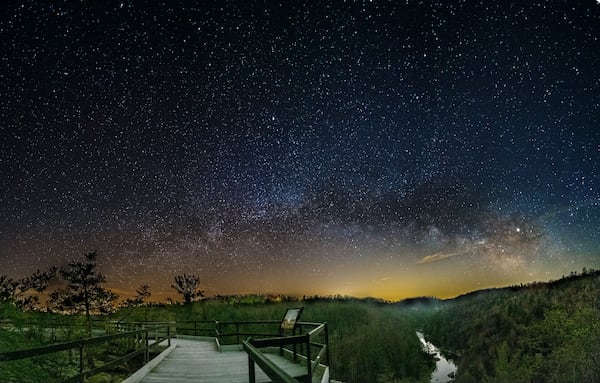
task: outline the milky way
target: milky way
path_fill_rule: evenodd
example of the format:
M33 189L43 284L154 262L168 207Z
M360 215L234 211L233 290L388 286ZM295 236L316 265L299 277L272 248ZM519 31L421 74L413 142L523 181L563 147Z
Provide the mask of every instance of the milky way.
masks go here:
M600 6L594 1L513 2L495 1L421 2L417 1L267 2L254 1L164 2L121 1L104 4L34 1L8 2L0 16L1 78L0 133L0 273L18 277L98 249L99 261L111 287L125 295L141 283L149 283L156 294L167 294L172 276L184 272L199 274L209 294L265 292L371 295L393 299L413 295L449 296L477 288L554 278L582 267L600 267Z

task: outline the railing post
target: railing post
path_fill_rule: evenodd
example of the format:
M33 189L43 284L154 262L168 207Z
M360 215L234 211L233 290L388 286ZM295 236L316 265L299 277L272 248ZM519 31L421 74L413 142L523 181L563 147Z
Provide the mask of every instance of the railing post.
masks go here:
M149 351L148 332L148 328L145 328L144 331L145 346L144 359L145 364L147 364L149 361Z
M307 375L306 381L307 383L311 383L312 381L312 362L311 358L310 335L306 335L307 340L306 343L307 348L306 352L307 364Z
M294 360L295 362L297 357L296 350L296 344L294 344ZM299 333L302 334L303 332L302 325L300 324L298 324ZM300 354L304 353L303 352L303 345L301 342L300 347ZM294 336L295 334L295 327L294 329Z
M293 360L294 362L297 361L297 344L294 343L293 346ZM298 325L298 328L301 335L302 333L302 329L301 325ZM296 327L294 327L293 330L293 335L296 335ZM302 351L302 346L301 348L301 353Z
M83 369L84 361L83 363L84 357L84 345L83 341L81 341L79 347L79 370L80 382L83 383L84 381Z
M220 345L221 343L221 333L220 324L218 320L215 320L215 334L219 342Z
M325 339L326 351L327 365L330 369L331 372L330 352L329 344L328 325L326 321L324 324L325 326L324 331Z
M159 327L157 326L155 326L155 341L153 345L155 350L156 350L157 346L158 346L159 336Z
M240 344L239 331L239 322L236 321L235 324L236 322L236 339L237 343L235 344Z
M167 331L168 347L172 346L171 345L171 341L170 330L170 325L167 325Z
M197 336L197 322L198 321L194 320L194 336Z
M249 383L256 383L255 372L255 364L253 360L249 354L248 358L249 378Z

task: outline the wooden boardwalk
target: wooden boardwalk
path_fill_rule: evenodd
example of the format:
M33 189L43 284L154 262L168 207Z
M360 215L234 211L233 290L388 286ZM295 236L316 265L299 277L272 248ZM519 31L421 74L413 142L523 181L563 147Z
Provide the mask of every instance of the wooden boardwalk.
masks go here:
M209 383L221 382L238 383L247 383L249 379L248 364L248 354L239 347L228 347L220 352L214 340L188 338L172 340L176 345L175 349L167 356L140 381L146 383L180 382ZM277 354L265 354L276 364L294 377L299 377L306 374L306 367L292 362ZM270 382L270 380L258 366L256 366L256 382Z

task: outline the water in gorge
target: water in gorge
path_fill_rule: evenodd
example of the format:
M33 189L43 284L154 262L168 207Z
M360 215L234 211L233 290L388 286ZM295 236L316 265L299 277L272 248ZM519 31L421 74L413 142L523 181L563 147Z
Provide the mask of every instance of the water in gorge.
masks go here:
M447 383L453 381L453 377L456 372L457 368L455 364L451 360L447 360L441 353L439 349L434 345L426 340L422 332L416 332L417 335L425 351L436 358L436 367L431 376L430 383Z

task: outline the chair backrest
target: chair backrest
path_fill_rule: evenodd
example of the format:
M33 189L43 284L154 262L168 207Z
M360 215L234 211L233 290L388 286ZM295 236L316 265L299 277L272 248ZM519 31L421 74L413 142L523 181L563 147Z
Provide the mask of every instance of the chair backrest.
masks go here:
M280 328L279 330L282 335L285 330L290 330L293 332L299 321L303 310L303 306L298 308L288 308L285 313L283 318L280 324Z

